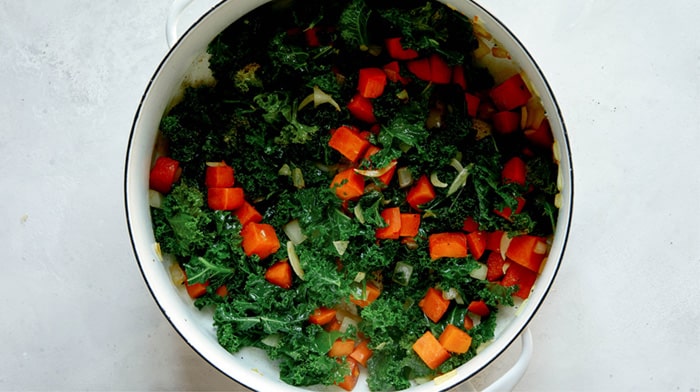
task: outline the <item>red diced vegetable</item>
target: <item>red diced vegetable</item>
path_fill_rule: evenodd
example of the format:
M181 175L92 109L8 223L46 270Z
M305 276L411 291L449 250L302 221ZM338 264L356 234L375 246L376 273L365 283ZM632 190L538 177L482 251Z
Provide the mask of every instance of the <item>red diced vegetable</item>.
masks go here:
M452 79L452 69L440 55L434 53L429 56L430 74L430 81L437 84L447 84L451 83Z
M452 70L452 83L456 84L461 87L462 90L466 90L467 86L465 77L464 72L464 67L461 65L455 65Z
M215 290L215 294L221 297L226 297L228 294L228 289L226 285L221 285Z
M500 252L500 246L503 235L505 234L504 231L498 230L487 233L487 242L486 249L492 251L496 252Z
M245 200L243 189L238 187L232 187L228 188L209 188L207 191L207 201L210 208L214 210L231 211L237 209L242 206Z
M331 183L331 188L335 188L336 195L343 200L351 200L361 196L364 192L364 177L361 175L356 173L353 168L349 168L336 174Z
M150 171L149 178L149 188L162 193L167 193L171 190L173 185L179 178L181 171L179 166L179 162L168 157L162 156L157 159L153 167Z
M468 248L472 255L476 260L480 259L486 250L486 246L487 236L485 232L478 231L474 231L466 235L467 242Z
M477 117L478 111L480 104L481 99L477 96L469 93L465 93L465 98L467 106L467 114L471 117Z
M207 166L205 174L205 186L212 188L221 188L232 187L235 181L234 176L234 171L232 167L227 165L223 161L222 163L212 166Z
M449 352L459 354L463 354L467 352L471 345L472 338L464 331L452 324L448 324L440 335L438 340L443 347Z
M540 268L548 247L545 239L539 236L527 235L520 235L512 238L506 252L506 257L509 259L534 272L539 273Z
M511 133L519 129L520 125L520 113L512 111L500 111L493 114L491 118L493 124L494 130L502 134L506 134Z
M311 47L316 47L320 46L320 42L318 36L318 28L316 27L311 27L305 30L304 31L304 35L308 46Z
M265 277L267 281L284 289L288 289L292 287L293 280L292 277L292 270L288 260L284 259L275 263L266 270Z
M241 231L242 245L244 252L247 256L258 255L260 259L264 259L273 254L280 248L280 243L273 227L268 224L251 222L246 224Z
M532 143L540 147L551 148L554 141L549 122L546 118L541 122L540 126L535 129L526 129L524 132L525 137Z
M510 220L513 214L519 214L525 206L526 200L522 197L517 197L517 206L514 212L511 207L505 207L501 210L495 210L494 213L503 218L507 220Z
M426 175L421 175L417 181L409 190L406 197L408 204L416 210L420 210L420 206L431 201L435 198L436 194L435 189Z
M492 102L488 100L481 100L478 108L477 115L478 118L483 120L490 121L495 113L498 111Z
M254 206L246 201L244 201L242 205L238 208L233 211L233 213L238 219L242 226L244 226L250 222L260 223L263 219L262 215L256 210Z
M426 81L431 81L432 78L429 58L421 58L419 59L411 60L406 63L406 66L410 72L414 74L418 79Z
M194 299L198 298L205 294L210 283L208 281L204 283L197 283L189 284L185 275L185 280L184 282L186 290L189 296Z
M430 369L435 369L448 359L450 358L450 354L440 343L430 331L428 331L415 342L412 347L415 352Z
M352 162L356 162L365 152L370 145L370 143L357 129L347 126L341 126L334 130L328 144L342 155Z
M418 57L418 52L414 50L409 48L407 49L403 47L400 37L392 37L385 40L387 51L390 57L397 60L410 60L414 59Z
M350 101L347 106L348 109L354 117L361 121L372 124L377 122L373 110L373 106L370 100L363 97L358 93Z
M400 237L414 237L418 234L421 220L420 214L406 213L400 214L401 226L399 234Z
M473 301L469 304L467 310L475 314L483 317L489 315L490 311L485 301L481 300L477 300Z
M471 217L466 217L464 221L462 229L464 231L471 233L479 230L479 224Z
M532 287L537 277L537 273L534 272L516 263L511 262L501 282L502 286L508 287L517 285L519 290L512 295L524 299L528 298Z
M444 298L441 290L430 287L423 298L419 302L419 306L425 315L431 320L436 323L443 317L450 305L450 300Z
M382 95L387 82L387 76L383 69L372 67L365 68L361 68L359 71L358 90L361 96L365 98L376 98Z
M431 259L434 260L442 257L457 258L462 258L467 256L467 243L466 234L459 232L443 232L429 235L429 251Z
M490 252L487 258L486 265L487 263L487 275L486 279L491 282L499 281L504 275L504 269L505 261L501 255L500 250Z
M521 186L525 186L527 173L527 168L525 162L519 157L516 156L509 159L504 165L502 172L502 179L503 183L515 183Z
M384 65L383 69L388 79L393 82L399 82L405 85L409 82L409 79L404 77L400 74L400 66L397 61L393 61Z
M313 313L309 316L309 321L313 324L321 325L325 325L331 322L336 319L337 310L324 307L320 307L315 309Z
M386 223L386 226L375 229L375 237L378 239L398 239L400 234L402 221L400 211L398 207L391 207L383 210L380 214L383 219Z
M490 96L498 110L512 110L526 104L532 95L519 72L493 88L490 92Z

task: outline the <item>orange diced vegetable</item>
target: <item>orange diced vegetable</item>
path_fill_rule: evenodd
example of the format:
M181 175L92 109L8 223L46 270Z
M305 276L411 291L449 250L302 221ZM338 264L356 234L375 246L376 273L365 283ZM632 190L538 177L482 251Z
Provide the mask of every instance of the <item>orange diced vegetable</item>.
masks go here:
M215 294L221 297L226 297L228 294L228 289L226 285L221 285L215 290Z
M351 200L361 196L364 192L365 181L363 176L355 172L353 168L349 168L336 174L331 183L331 188L335 188L335 192L338 197L343 200Z
M374 67L368 67L359 69L358 88L360 95L366 98L376 98L382 95L387 82L387 76L383 69Z
M351 295L350 300L353 303L361 307L367 306L373 302L378 298L381 293L380 289L374 284L367 281L365 289L361 298L357 298L353 295Z
M347 391L352 391L356 385L358 381L360 373L359 365L354 359L350 358L346 358L346 362L350 369L350 373L346 376L345 376L343 381L337 384L338 386Z
M450 357L449 353L440 343L430 331L428 331L413 343L412 348L429 368L434 370Z
M243 188L237 187L230 187L228 188L209 188L207 191L207 199L208 205L211 209L216 210L229 211L234 210L242 206L245 200Z
M496 210L493 212L505 219L510 221L513 214L519 214L523 209L526 202L525 198L519 196L515 199L517 199L517 206L514 212L511 207L505 207L501 210Z
M468 248L472 255L477 260L481 258L486 250L486 246L487 236L485 232L478 231L474 231L466 235L467 242Z
M375 230L375 237L378 239L397 239L399 238L402 225L401 213L398 207L390 207L392 208L387 208L381 211L380 215L387 225L384 227L380 227Z
M330 351L329 349L328 355L332 357L345 357L350 355L354 349L355 345L355 341L350 339L342 340L344 339L336 339L332 345Z
M418 234L420 226L421 220L420 214L408 213L400 213L401 226L399 234L400 237L414 237Z
M168 157L162 156L157 159L153 167L150 171L149 178L149 188L162 193L167 193L171 190L174 183L178 180L181 173L181 170L179 166L179 162Z
M288 260L284 259L275 263L266 270L265 277L267 281L284 289L288 289L292 287L292 271L291 266Z
M429 235L429 250L431 259L435 260L442 257L459 258L467 257L467 241L465 233L455 232L443 232Z
M336 315L337 311L334 309L324 307L320 307L315 309L313 313L309 316L309 321L313 324L321 325L325 325L336 319Z
M431 287L427 291L424 297L419 302L419 306L426 316L431 320L436 323L440 320L450 306L450 300L443 298L442 291Z
M361 366L366 367L368 359L373 355L373 351L368 347L369 340L363 340L355 347L350 355L350 358L355 359Z
M460 354L466 353L470 348L472 339L471 336L461 329L452 324L448 324L439 337L438 340L443 347L449 352Z
M247 256L258 255L260 259L264 259L273 254L280 248L280 243L272 225L254 222L250 222L245 225L241 231L242 245L244 252Z
M507 258L538 274L547 249L547 244L545 239L539 236L527 235L520 235L512 238L507 250L506 251L506 256Z
M205 294L209 285L208 281L204 283L198 283L188 284L186 276L184 282L186 290L189 296L194 299L200 297Z
M233 211L233 213L238 219L242 226L244 226L250 222L260 223L262 221L263 217L255 208L254 206L246 201L244 201L242 205L238 208Z
M231 187L235 184L234 172L233 168L229 166L223 162L219 164L214 166L207 166L205 174L205 186L209 188L226 188Z
M349 160L355 162L362 156L370 145L369 141L364 137L355 129L348 126L341 126L335 129L328 143L330 147L331 147L337 151Z
M418 211L420 206L431 201L435 198L436 194L435 190L430 181L426 175L421 175L417 181L409 190L406 197L408 204Z

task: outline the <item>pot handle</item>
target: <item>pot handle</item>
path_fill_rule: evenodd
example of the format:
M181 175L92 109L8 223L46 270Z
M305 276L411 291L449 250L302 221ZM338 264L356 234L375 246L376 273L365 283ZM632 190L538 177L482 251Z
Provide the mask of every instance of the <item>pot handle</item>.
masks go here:
M183 12L190 4L194 0L173 0L169 7L167 12L166 25L166 40L169 48L172 48L178 40L177 25L179 19Z
M493 392L512 391L524 374L532 357L533 351L533 341L531 333L529 329L525 329L520 337L521 341L521 353L514 365L504 374L497 380L483 390L482 392Z

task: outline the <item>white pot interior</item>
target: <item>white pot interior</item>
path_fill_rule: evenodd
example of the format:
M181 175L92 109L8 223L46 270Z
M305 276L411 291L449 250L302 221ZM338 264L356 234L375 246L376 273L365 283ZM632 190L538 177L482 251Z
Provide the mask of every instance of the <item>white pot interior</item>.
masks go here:
M233 355L224 350L217 341L210 314L197 310L185 292L176 288L170 278L167 261L161 261L155 249L148 200L148 175L160 120L191 70L191 66L204 52L209 42L231 23L268 0L222 1L187 31L168 54L156 71L144 94L134 121L128 148L125 172L125 198L128 224L134 250L144 278L161 310L179 333L201 356L225 374L251 389L260 390L292 390L299 389L279 381L276 365L269 361L264 352L253 349L244 350ZM524 329L546 296L561 262L570 225L573 194L573 180L570 154L566 132L556 101L538 67L516 38L496 19L482 8L471 1L445 1L457 10L471 17L477 17L480 22L511 55L513 60L528 77L534 92L540 96L550 122L560 163L560 174L562 185L561 203L556 230L549 258L528 300L513 309L499 312L499 325L496 331L496 339L469 362L462 366L452 375L439 384L432 382L416 386L411 390L428 391L447 389L472 376L491 362L511 344ZM361 391L366 387L361 381L355 390Z

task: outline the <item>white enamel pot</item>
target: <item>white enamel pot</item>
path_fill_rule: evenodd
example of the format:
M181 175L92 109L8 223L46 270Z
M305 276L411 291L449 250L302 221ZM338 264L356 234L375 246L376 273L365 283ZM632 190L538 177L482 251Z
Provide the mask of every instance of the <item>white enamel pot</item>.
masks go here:
M233 356L218 344L212 324L211 314L197 310L187 295L172 283L168 269L168 262L161 259L155 247L155 241L151 223L148 196L148 177L160 121L173 99L181 90L184 81L191 77L192 67L204 53L209 42L229 25L247 13L270 0L223 0L213 6L179 37L175 33L176 18L192 0L174 0L166 25L167 35L171 48L155 72L144 93L133 122L126 155L124 186L127 224L137 262L154 299L167 319L186 342L210 364L237 382L253 390L270 391L302 390L280 381L275 363L269 361L262 351L247 348ZM487 390L511 390L524 373L532 353L532 339L526 327L546 297L561 264L572 218L573 194L573 172L567 132L554 96L539 67L517 38L497 19L481 6L469 0L450 0L445 2L469 17L476 17L510 55L530 81L530 86L541 99L549 120L555 141L554 154L559 157L560 169L561 204L556 229L548 259L527 301L510 310L500 311L495 339L474 358L438 382L430 382L413 386L410 391L439 391L452 389L458 385L470 389L468 380L492 362L518 338L522 338L522 350L516 364ZM361 380L355 390L364 391L367 387ZM334 391L338 387L327 387Z

